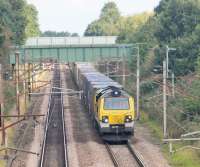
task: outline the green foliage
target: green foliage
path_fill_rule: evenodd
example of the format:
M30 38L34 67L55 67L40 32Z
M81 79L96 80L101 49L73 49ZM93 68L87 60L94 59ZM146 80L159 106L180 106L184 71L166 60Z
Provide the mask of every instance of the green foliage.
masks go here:
M148 21L149 17L153 15L153 13L144 12L144 13L139 14L131 16L126 17L122 17L120 22L119 23L120 32L119 34L118 41L121 43L134 42L136 41L131 41L135 39L134 35L139 34L134 32L140 31L142 26Z
M26 37L30 37L39 36L40 33L38 21L37 15L38 17L38 13L35 7L36 6L31 5L27 5L25 9L24 10L25 15L26 17L27 25L25 29Z
M11 18L9 18L9 21L8 26L11 30L12 34L12 39L15 44L19 45L23 44L26 37L25 35L26 21L26 16L24 14L24 9L26 5L26 2L23 0L10 0L8 1L10 5L10 6Z
M100 19L105 21L106 22L110 23L111 24L115 24L119 21L120 15L120 13L115 3L114 2L110 2L106 4L105 5L102 10L101 12Z
M145 94L150 93L150 92L155 90L155 89L159 87L160 86L156 83L152 81L148 81L148 82L141 83L140 87L141 91L141 94Z
M169 161L171 166L176 167L199 167L200 162L198 154L199 154L199 151L195 151L194 149L184 149L180 151L174 153L173 155L169 154L169 149L168 145L164 145L163 144L162 149L164 152L166 157ZM147 126L152 134L153 134L153 137L155 137L161 140L162 138L163 140L163 132L162 128L160 128L159 124L153 120L148 117L150 116L145 113L147 112L142 112L141 115L140 123ZM186 145L178 143L173 143L173 149L177 149L182 147Z
M5 113L7 114L14 105L15 104L12 99L15 95L15 87L14 86L9 84L5 84L4 89L4 93L5 101L6 99L7 103L5 103Z
M137 31L128 32L127 35L122 35L121 37L125 42L132 43L145 43L148 45L141 47L141 60L145 62L145 56L148 60L148 54L149 50L146 48L151 48L156 45L160 47L155 49L156 60L155 61L156 65L162 65L162 62L165 57L166 53L166 44L177 49L176 51L172 53L170 52L171 57L170 58L169 67L174 70L176 75L184 75L193 72L197 69L197 60L199 56L200 52L200 0L162 0L159 5L155 10L155 14L135 30ZM121 34L126 33L124 29Z
M0 0L0 45L1 48L6 39L8 40L11 39L13 43L19 45L23 44L26 38L26 37L38 35L39 30L39 26L37 22L38 21L37 16L37 12L34 6L32 5L27 4L25 0L10 0L4 1L6 0ZM9 32L11 33L6 33Z
M76 33L72 33L72 34L66 31L57 32L55 31L51 31L49 30L44 32L40 35L43 37L67 37L74 36L72 37L80 36Z
M84 35L87 36L104 36L113 35L117 35L119 34L119 30L118 23L119 23L121 18L120 13L115 3L114 2L110 2L106 4L105 5L101 12L100 18L99 19L94 21L90 24L88 26L86 30L85 31Z
M169 42L174 39L175 39L189 35L194 31L200 20L198 20L198 16L200 15L200 1L198 0L184 0L186 1L180 0L168 0L165 6L161 7L162 9L157 14L157 16L159 20L159 26L155 34L159 41L164 42ZM162 6L162 3L159 5Z
M186 114L182 114L181 118L182 120L183 121L189 118L190 121L194 121L198 123L200 118L200 102L199 104L200 96L200 82L198 78L194 79L193 80L190 84L190 87L188 91L192 96L190 97L181 98L181 104L183 104L183 109Z
M120 13L115 3L114 2L110 2L106 4L105 5L102 10L100 16L100 18L94 21L90 24L88 26L84 34L86 36L104 36L115 35L119 36L118 41L118 42L123 43L129 42L130 38L130 35L138 29L145 23L146 23L149 17L153 15L153 13L151 13L145 12L137 15L125 17L124 16L120 16Z
M188 115L187 116L186 118L186 115L182 115L183 120L184 118L186 119L188 116L190 119L190 121L194 121L195 116L198 117L196 116L200 116L200 105L199 100L195 100L190 98L185 98L183 102L184 106L184 109Z
M154 34L157 39L161 45L167 44L177 48L176 54L172 57L175 57L174 62L170 61L170 68L174 65L175 69L175 73L178 75L184 75L191 72L195 71L197 58L199 54L199 47L200 49L199 40L199 31L200 21L199 17L200 13L200 0L188 0L184 1L180 0L163 0L160 4L156 10L157 12L155 17L158 19L157 28Z
M11 6L8 1L0 0L0 17L1 15L0 20L0 49L3 46L4 42L6 39L7 38L6 33L6 27L11 25L12 23L12 19Z
M171 161L173 166L178 167L199 167L200 161L198 155L198 151L191 149L187 149L185 150L184 150L177 152L172 156L170 158ZM183 147L183 146L184 145L180 146ZM176 143L175 146L177 145Z
M79 34L77 33L72 33L71 36L74 37L79 37Z
M8 52L11 45L22 45L27 37L36 36L39 34L39 26L37 16L37 12L34 6L32 5L26 4L28 3L24 0L0 0L0 62L4 64L7 60L6 56L8 55Z
M3 32L4 32L4 27L2 26L0 26L0 48L2 46L5 40L5 36Z
M96 20L97 21L94 21L90 24L88 26L84 34L86 36L99 36L103 35L104 31L103 33L103 28L100 21Z
M200 57L198 57L197 62L197 66L196 70L199 76L200 74Z

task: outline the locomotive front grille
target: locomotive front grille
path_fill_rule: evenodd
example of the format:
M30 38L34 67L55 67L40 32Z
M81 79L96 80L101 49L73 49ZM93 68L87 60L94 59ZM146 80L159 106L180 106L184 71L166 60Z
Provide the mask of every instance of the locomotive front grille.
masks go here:
M120 115L110 115L109 118L109 123L114 125L118 124L116 125L124 124L124 117Z

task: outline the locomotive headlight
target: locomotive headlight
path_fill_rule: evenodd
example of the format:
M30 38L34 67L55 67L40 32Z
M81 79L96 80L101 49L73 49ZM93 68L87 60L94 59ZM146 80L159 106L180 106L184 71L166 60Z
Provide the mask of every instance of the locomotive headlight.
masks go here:
M108 123L109 121L108 116L103 116L102 119L103 124L104 123Z
M130 115L126 116L125 117L125 122L132 122L132 116Z

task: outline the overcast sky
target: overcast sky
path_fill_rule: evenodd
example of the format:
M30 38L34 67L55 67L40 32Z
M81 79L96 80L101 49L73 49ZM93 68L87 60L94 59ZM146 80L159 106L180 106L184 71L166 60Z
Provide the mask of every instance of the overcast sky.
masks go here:
M76 32L82 35L88 24L99 17L101 9L108 0L26 0L30 3L34 4L36 7L39 13L39 19L40 29L43 31L48 30L63 31ZM113 0L117 5L122 15L130 15L143 12L144 11L151 11L158 5L160 0Z

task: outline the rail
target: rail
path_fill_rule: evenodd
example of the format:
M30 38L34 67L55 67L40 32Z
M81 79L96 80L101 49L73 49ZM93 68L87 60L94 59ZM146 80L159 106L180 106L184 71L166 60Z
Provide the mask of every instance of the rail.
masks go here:
M49 98L48 108L47 115L45 123L45 131L43 139L44 138L42 145L42 150L40 156L40 161L38 166L41 167L43 166L44 162L44 154L45 150L46 140L47 133L49 122L49 116L51 104L52 95L50 95ZM51 88L51 92L52 90L54 88Z
M61 92L61 97L62 111L62 123L63 127L62 125L63 129L64 143L64 151L65 163L65 167L68 167L69 165L69 163L67 153L67 145L66 130L65 126L64 113L64 108L63 99L63 95ZM62 84L61 85L62 87Z
M107 143L104 143L109 154L113 162L115 167L120 167L120 166L115 155L110 147L111 146Z
M137 162L139 166L140 167L147 167L139 154L134 150L132 144L131 146L130 142L127 142L127 147L132 155L133 155L134 158Z
M38 163L38 167L44 167L46 163L45 156L47 148L48 148L47 145L49 145L48 142L51 139L49 138L48 137L48 130L50 130L50 125L52 118L53 113L55 114L54 108L56 104L55 103L56 98L58 98L61 103L61 105L59 105L61 113L60 116L62 117L60 118L56 118L59 119L58 121L61 119L61 123L58 124L60 125L59 127L61 128L59 133L63 136L61 137L63 141L62 145L63 151L62 149L62 154L64 159L63 166L67 167L69 166L68 162L67 149L67 144L66 133L64 116L64 112L63 97L62 93L60 93L58 97L54 97L53 99L54 94L51 94L49 98L48 108L47 115L45 123L45 129L43 142L42 147L39 164ZM60 88L62 86L61 83L61 78L60 80L61 75L60 74L60 69L59 72L59 83L55 81L51 88L51 92L53 92L55 90L54 86L56 85L54 84L59 84ZM54 78L55 78L58 74L57 75L55 71ZM58 147L58 149L62 146L57 146L56 145L56 149ZM49 153L47 150L48 154L50 154L52 153ZM54 131L53 134L55 131L54 129ZM52 129L51 130L52 132Z
M147 167L141 157L133 148L129 142L127 142L126 146L134 159L137 163L138 166L141 167ZM108 143L104 142L106 148L112 160L115 167L120 167L118 160L111 148L111 147Z

